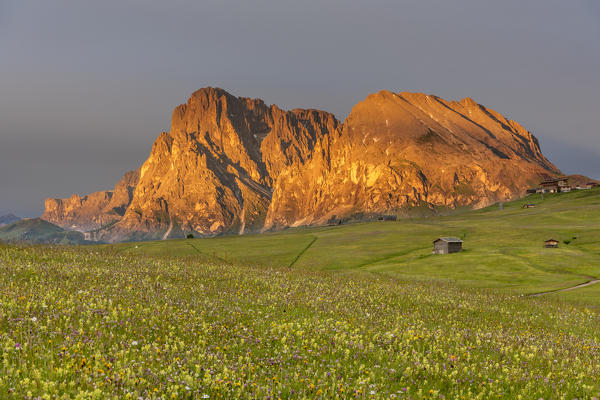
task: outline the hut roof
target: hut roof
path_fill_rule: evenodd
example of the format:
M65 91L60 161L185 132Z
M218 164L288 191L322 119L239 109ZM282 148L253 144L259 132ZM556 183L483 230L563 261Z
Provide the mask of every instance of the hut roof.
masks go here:
M434 239L434 243L441 240L442 241L448 242L451 243L457 243L457 242L461 243L464 242L460 239L455 237L441 237L435 240Z
M546 243L550 242L554 242L558 243L558 240L553 239L549 239L545 241Z
M557 183L560 181L565 181L569 179L569 177L567 176L562 176L558 177L547 179L541 182L540 184L544 184Z

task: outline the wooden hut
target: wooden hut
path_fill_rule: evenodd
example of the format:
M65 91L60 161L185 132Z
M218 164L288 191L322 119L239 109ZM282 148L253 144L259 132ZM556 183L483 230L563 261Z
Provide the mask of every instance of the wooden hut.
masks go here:
M545 241L545 247L548 248L557 248L559 243L560 242L554 239L549 239Z
M433 253L436 254L446 254L458 252L462 251L462 245L463 241L458 238L454 237L442 237L433 241L434 246Z

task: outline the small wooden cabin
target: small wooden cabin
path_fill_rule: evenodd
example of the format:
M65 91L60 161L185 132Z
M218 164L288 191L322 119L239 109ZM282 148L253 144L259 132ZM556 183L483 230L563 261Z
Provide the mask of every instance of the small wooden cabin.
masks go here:
M433 241L434 246L433 253L436 254L446 254L458 252L462 251L462 245L463 241L458 238L454 237L442 237Z
M529 204L525 204L524 203L523 208L535 208L536 206L536 204L531 203Z
M557 240L553 239L549 239L545 241L545 247L548 248L557 248L559 243Z

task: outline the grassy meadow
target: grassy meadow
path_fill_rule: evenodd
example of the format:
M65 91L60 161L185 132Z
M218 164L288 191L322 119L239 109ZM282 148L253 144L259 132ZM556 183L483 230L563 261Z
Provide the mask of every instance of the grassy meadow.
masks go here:
M259 235L93 246L0 246L0 398L15 399L297 399L592 399L600 396L600 285L535 297L526 294L569 287L600 276L600 189L526 199L477 211L441 217L329 227L303 228ZM450 235L464 237L464 253L431 256L432 239ZM545 249L542 242L552 236L561 241L559 249ZM537 208L521 209L523 202L536 203Z
M102 247L121 254L160 256L188 256L201 257L210 261L299 269L344 272L368 271L416 281L448 282L466 287L491 288L517 294L527 294L566 288L600 277L600 189L558 194L533 195L521 200L504 204L501 211L497 205L483 209L447 216L400 220L396 222L373 222L340 226L290 229L282 232L240 236L226 236L209 239L187 239L140 243L126 243ZM448 255L432 255L432 241L441 236L457 236L464 240L464 252ZM600 305L600 296L583 296L565 292L556 296ZM546 249L543 242L550 237L561 241L558 249ZM600 294L600 286L586 288L583 292ZM536 208L522 209L524 203L536 203Z

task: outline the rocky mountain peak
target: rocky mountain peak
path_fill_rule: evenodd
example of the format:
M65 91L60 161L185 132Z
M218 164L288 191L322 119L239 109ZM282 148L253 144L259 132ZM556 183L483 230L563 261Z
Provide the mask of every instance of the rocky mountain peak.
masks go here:
M480 207L523 194L526 188L543 178L557 175L561 172L541 154L537 139L519 124L469 98L453 101L422 93L378 91L354 106L343 125L330 113L313 109L282 110L261 100L235 96L222 89L207 87L194 92L185 104L177 106L173 111L170 131L159 134L148 158L137 172L127 173L114 190L73 198L47 200L44 218L59 225L84 230L95 229L94 238L110 241L177 237L189 233L204 235L239 233L326 222L330 218L359 213L403 213L410 207Z
M122 218L133 197L133 193L140 177L140 169L125 173L125 174L112 191L101 191L82 196L75 194L66 199L46 198L45 203L45 210L41 218L66 229L76 230L84 232L94 230L115 222Z

